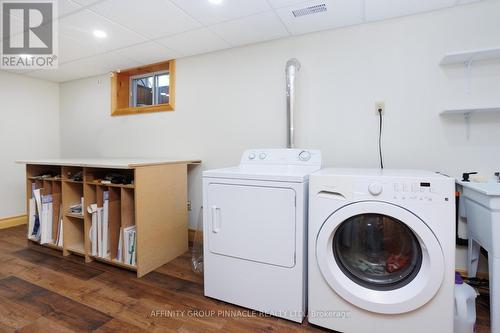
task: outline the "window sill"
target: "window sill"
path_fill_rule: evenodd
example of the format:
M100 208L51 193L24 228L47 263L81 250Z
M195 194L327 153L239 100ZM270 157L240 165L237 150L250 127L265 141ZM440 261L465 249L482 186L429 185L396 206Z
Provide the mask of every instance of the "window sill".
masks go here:
M156 112L163 112L174 111L173 107L169 104L162 104L158 105L141 107L132 107L117 109L113 111L111 115L114 116L130 115L135 114L151 113Z

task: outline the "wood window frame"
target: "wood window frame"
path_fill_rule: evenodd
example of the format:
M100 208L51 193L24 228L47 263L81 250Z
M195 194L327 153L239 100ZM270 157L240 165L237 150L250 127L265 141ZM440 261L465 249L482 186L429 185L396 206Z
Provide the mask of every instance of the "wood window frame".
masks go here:
M111 76L111 115L116 116L160 112L175 111L175 60L170 60L149 65L129 69L117 72L113 72ZM135 76L155 73L169 71L169 103L138 107L130 107L130 78Z

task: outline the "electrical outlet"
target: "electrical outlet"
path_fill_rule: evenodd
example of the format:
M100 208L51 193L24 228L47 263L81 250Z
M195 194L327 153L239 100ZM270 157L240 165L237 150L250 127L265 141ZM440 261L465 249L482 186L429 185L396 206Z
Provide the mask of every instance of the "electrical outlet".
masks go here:
M375 103L375 113L378 117L379 114L379 110L381 110L382 115L384 115L386 110L385 109L385 103L384 101L380 101Z
M192 206L191 201L188 201L187 204L188 211L191 211L192 210Z

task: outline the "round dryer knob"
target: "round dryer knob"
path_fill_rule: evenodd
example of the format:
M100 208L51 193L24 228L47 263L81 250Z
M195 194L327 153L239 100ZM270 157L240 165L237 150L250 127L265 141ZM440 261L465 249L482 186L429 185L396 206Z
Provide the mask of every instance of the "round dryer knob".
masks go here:
M259 157L262 161L263 160L267 157L267 154L263 152L259 154Z
M256 158L256 154L255 153L251 153L248 155L248 159L253 160Z
M375 196L377 196L381 194L383 190L383 187L381 183L375 182L370 184L369 183L368 189L369 193Z
M301 151L299 154L299 159L302 161L309 161L311 157L311 153L308 151Z

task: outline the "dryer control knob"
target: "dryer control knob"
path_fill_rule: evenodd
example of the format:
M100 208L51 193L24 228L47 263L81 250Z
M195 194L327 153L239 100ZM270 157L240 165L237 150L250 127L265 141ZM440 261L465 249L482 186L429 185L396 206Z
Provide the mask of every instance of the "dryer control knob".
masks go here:
M266 159L267 155L267 154L263 152L259 154L259 158L262 160Z
M299 152L299 159L302 161L309 161L311 157L311 153L308 151L304 151L306 150Z
M377 196L381 194L383 190L383 187L381 183L376 182L374 183L369 184L368 189L369 193L375 196Z
M253 160L256 158L256 154L255 153L251 153L248 155L248 159Z

